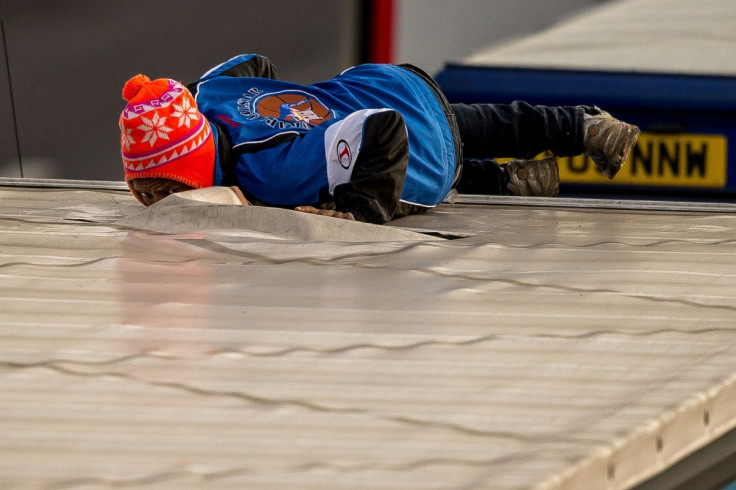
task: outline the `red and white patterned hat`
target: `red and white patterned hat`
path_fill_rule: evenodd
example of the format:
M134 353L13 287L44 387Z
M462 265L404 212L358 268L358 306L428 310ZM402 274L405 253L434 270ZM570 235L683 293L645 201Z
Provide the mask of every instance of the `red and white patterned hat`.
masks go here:
M123 98L128 102L119 119L121 134L121 150L126 182L139 178L165 178L183 183L195 188L208 187L213 185L215 150L214 138L208 121L199 111L191 94L182 84L170 79L157 79L152 81L144 75L139 74L127 81L123 89Z

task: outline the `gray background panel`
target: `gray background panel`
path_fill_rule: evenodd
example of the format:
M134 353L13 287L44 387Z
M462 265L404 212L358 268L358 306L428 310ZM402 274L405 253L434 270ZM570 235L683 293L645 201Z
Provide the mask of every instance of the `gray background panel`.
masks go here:
M280 77L300 82L310 82L332 76L354 62L353 55L357 3L336 0L295 2L283 1L268 2L225 0L210 2L146 2L138 0L125 2L76 1L72 2L0 2L5 27L12 73L23 163L26 177L113 180L122 179L117 119L125 104L120 95L125 80L141 71L153 78L170 77L186 82L194 80L212 66L243 52L256 52L269 56L279 68ZM0 111L6 112L7 100L3 94ZM3 143L8 138L6 125L2 123ZM5 148L0 155L3 161L9 159ZM308 56L301 46L309 44ZM5 87L4 74L0 82Z

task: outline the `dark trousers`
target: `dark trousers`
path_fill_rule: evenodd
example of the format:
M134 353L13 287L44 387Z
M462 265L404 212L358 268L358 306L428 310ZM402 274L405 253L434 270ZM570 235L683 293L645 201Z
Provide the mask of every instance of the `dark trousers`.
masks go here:
M583 153L583 117L585 108L581 106L565 106L561 107L533 106L524 102L515 102L511 104L451 104L456 119L463 150L463 161L459 180L454 187L461 193L476 194L503 194L508 180L503 170L493 159L503 157L529 159L545 151L550 151L559 156L573 156Z

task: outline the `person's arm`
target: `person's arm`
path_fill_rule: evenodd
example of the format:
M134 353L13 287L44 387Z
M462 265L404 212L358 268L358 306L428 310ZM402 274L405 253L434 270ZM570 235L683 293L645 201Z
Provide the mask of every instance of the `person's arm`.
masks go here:
M322 209L316 208L312 206L299 206L295 208L296 211L303 212L309 214L314 214L352 221L355 221L355 218L351 212L344 213L339 211L334 210Z

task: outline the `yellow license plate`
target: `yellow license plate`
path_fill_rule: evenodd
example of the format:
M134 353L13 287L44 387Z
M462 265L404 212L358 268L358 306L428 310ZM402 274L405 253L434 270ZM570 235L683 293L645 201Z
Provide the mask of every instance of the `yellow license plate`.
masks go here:
M557 157L561 181L566 183L627 184L651 186L700 187L725 188L727 177L727 138L722 135L678 134L642 133L625 164L613 180L607 179L596 167L594 162L588 157Z

